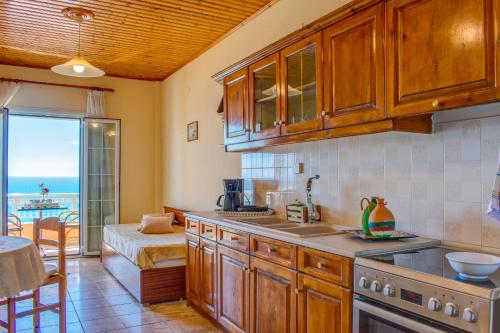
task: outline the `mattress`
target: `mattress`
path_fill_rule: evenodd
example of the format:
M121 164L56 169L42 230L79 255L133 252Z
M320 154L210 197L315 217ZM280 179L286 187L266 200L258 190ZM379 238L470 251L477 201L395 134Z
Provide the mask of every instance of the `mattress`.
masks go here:
M104 241L116 251L128 259L140 268L145 269L160 267L164 267L165 262L169 261L177 263L182 263L186 256L186 241L184 228L179 226L174 225L174 233L158 234L144 234L137 231L139 224L119 224L117 225L107 225L104 227L103 236Z

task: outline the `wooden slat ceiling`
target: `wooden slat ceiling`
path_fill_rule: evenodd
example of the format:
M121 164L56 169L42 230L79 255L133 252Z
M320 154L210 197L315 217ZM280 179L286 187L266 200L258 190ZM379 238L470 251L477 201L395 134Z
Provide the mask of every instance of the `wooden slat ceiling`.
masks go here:
M0 63L26 67L48 68L66 61L76 55L77 47L78 24L62 16L61 10L66 7L82 7L95 13L94 21L82 23L81 47L83 56L91 63L105 71L107 75L150 80L161 80L167 77L199 54L242 22L266 6L276 2L272 0L0 0Z

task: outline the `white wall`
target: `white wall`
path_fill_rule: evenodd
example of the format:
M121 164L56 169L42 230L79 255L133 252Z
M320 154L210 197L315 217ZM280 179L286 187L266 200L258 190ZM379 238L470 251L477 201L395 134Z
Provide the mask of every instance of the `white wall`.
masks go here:
M163 200L165 204L192 210L205 210L214 208L215 200L222 190L222 179L240 176L240 153L225 153L217 146L223 142L222 122L216 111L222 96L222 87L211 79L212 75L251 54L348 2L347 0L281 0L270 8L165 80L162 85L163 145L164 159ZM186 143L186 124L194 120L199 120L199 141Z
M106 93L106 108L108 117L121 119L121 142L122 146L121 171L121 223L137 223L143 213L161 210L161 176L160 149L161 125L159 109L160 105L160 83L154 82L107 77L88 79L65 77L46 70L12 66L0 65L0 77L78 85L97 86L116 89L114 93ZM82 112L86 111L86 90L43 85L23 84L18 93L8 106L13 107L32 107Z

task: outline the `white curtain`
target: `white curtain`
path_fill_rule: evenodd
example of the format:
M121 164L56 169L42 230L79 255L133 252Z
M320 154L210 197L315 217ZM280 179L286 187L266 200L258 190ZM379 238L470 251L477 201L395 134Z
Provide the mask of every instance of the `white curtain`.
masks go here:
M104 91L100 90L89 90L88 92L87 105L87 116L90 117L94 117L101 118L105 117L105 110Z
M6 107L18 91L21 85L21 83L13 81L0 81L0 108L2 108Z

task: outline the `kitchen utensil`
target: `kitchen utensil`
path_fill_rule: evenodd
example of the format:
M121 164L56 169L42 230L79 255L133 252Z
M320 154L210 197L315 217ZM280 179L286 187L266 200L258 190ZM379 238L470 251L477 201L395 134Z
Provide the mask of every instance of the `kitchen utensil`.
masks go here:
M451 267L458 273L460 277L466 280L487 280L489 276L495 272L500 266L500 257L483 253L469 252L450 252L445 255Z

